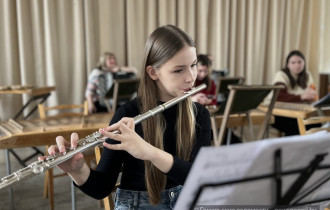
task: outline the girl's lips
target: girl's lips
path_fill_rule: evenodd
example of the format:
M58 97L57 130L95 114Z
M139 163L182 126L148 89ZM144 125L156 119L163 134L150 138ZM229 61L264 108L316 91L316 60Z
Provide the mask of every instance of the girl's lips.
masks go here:
M185 92L189 92L192 88L187 88L182 90Z

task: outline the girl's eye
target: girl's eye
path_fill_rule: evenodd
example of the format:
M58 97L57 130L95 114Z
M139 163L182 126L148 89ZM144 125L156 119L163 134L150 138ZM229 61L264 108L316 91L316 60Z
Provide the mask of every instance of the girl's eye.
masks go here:
M183 71L182 69L177 69L179 70L175 70L174 73L179 73Z
M193 64L192 63L191 68L193 68L197 67L197 63Z

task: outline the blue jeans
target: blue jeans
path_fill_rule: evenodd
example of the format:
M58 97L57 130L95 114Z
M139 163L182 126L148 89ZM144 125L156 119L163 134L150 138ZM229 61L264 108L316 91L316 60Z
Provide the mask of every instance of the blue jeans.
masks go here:
M145 191L135 191L119 189L119 187L116 191L115 206L115 210L152 210L150 209L155 210L160 209L158 210L169 209L173 209L182 187L180 184L179 186L166 190L162 191L161 194L161 199L160 203L156 206L154 206L149 202L148 193Z

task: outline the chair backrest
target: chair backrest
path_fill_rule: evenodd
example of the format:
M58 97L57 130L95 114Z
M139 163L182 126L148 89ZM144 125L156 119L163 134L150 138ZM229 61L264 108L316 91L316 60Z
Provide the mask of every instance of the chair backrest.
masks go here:
M38 104L38 107L39 115L41 119L45 119L51 117L62 117L81 116L87 116L88 114L88 104L85 100L83 104L66 104L48 107L47 107L42 104ZM56 114L54 114L48 113L51 111L56 111Z
M266 114L264 121L260 130L257 138L260 139L264 138L265 133L270 119L273 108L279 92L279 90L283 88L282 86L268 85L229 85L228 87L230 91L228 99L221 105L218 111L213 114L216 115L223 115L223 121L222 119L219 135L216 140L219 145L222 143L229 116L232 114L236 114L243 113L248 114L249 111L257 108L270 92L273 91L273 95Z
M297 118L300 135L305 135L313 133L320 131L326 131L330 132L330 116L316 116L305 119L301 118ZM309 125L313 125L313 127L312 128L308 128Z
M138 78L134 79L124 79L114 80L114 84L113 85L107 93L105 97L108 99L113 99L113 103L111 106L107 105L109 110L107 111L115 111L116 108L118 103L118 99L129 99L137 92L139 84L140 79L136 79Z

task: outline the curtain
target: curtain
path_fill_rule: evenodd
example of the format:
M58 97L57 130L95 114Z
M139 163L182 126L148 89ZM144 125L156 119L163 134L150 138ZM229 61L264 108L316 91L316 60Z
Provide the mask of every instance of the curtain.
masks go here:
M167 24L176 25L188 33L196 41L198 53L210 53L213 57L213 69L228 69L231 76L246 76L246 84L271 84L274 73L284 67L287 54L294 49L299 49L305 54L307 66L317 85L319 72L330 72L330 48L330 27L329 16L330 2L325 0L187 0L24 0L0 0L0 68L1 73L0 86L18 84L40 86L56 86L56 90L51 95L47 101L48 105L75 103L82 103L84 99L84 92L88 76L103 52L108 51L116 53L119 65L129 65L141 69L144 53L144 47L147 37L156 27ZM5 120L13 116L29 97L17 95L0 95L0 120Z

